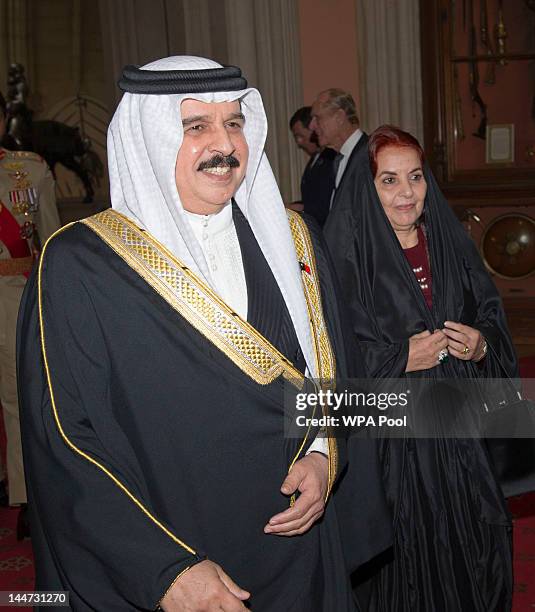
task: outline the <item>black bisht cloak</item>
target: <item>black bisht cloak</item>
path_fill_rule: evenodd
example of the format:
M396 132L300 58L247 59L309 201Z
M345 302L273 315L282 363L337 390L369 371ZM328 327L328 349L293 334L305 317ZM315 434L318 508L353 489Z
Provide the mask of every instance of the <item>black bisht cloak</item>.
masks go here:
M328 503L323 521L301 537L288 538L264 535L263 526L272 515L288 507L289 500L278 491L300 441L282 436L284 384L281 376L263 387L251 379L184 319L172 307L88 227L78 222L50 240L42 262L42 303L39 311L36 274L29 279L22 302L18 332L18 364L23 442L36 566L36 590L69 590L72 610L152 610L180 571L206 557L220 564L237 583L252 592L251 608L260 612L318 612L354 610L334 510L335 498ZM234 206L234 217L243 257L248 293L248 321L300 368L304 362L289 315L277 285L242 213ZM341 372L345 371L343 340L330 268L321 247L321 231L311 227L328 328ZM377 551L367 537L368 523L379 504L358 478L350 484L364 500L360 526L351 529L352 542L364 561ZM362 471L377 482L379 478L377 453L363 449ZM56 409L52 405L41 346L43 328ZM116 483L123 483L145 509L145 513ZM70 447L71 441L83 454Z
M445 200L431 172L426 168L427 194L424 210L424 219L432 276L433 305L430 309L379 200L368 163L353 183L353 205L334 211L325 228L326 238L342 288L344 302L349 308L354 341L358 343L370 376L382 378L431 379L517 376L517 362L500 297L473 243ZM438 437L434 439L383 440L382 453L383 473L387 495L394 515L395 538L393 563L387 565L375 582L371 609L392 612L445 610L489 612L509 609L512 593L510 542L510 519L500 487L495 478L484 440ZM423 331L442 329L445 320L457 321L480 330L492 348L480 365L450 357L449 362L426 371L405 374L410 336ZM438 410L453 410L456 406L438 401Z

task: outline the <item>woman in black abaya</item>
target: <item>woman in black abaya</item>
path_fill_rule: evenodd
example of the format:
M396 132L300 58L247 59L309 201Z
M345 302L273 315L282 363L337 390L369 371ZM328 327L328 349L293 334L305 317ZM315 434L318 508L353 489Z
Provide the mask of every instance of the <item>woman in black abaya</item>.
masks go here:
M392 126L382 126L371 135L369 145L370 168L366 167L355 187L355 211L346 225L347 239L326 235L351 313L352 327L371 377L408 378L461 378L517 376L517 363L500 299L474 245L444 199L431 173L424 166L422 148L412 136ZM384 612L504 612L512 607L511 524L502 493L493 473L483 440L438 436L433 439L382 440L383 475L388 499L394 515L394 559L373 579L370 610ZM439 409L455 410L452 403Z

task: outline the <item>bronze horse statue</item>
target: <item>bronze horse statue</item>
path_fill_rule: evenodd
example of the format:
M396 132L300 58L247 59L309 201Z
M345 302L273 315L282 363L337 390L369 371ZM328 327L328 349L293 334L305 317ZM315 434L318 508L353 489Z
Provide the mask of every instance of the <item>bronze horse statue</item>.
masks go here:
M9 129L3 142L6 148L14 150L29 150L37 153L44 158L54 175L56 164L60 163L66 168L74 172L83 184L85 192L84 203L92 203L94 196L94 191L89 168L102 169L102 164L95 153L90 150L90 143L82 138L78 127L73 127L54 120L45 120L31 121L31 117L18 124L22 127L15 135ZM95 179L100 177L95 175Z
M26 105L26 95L28 90L24 73L24 68L19 64L12 64L9 69L8 77L7 130L5 137L2 143L6 148L13 150L27 150L36 152L43 157L55 176L55 166L59 163L76 174L81 181L85 190L84 202L89 203L93 201L94 193L92 179L97 180L103 175L103 166L97 154L90 150L91 142L87 139L82 137L78 128L53 120L33 120L33 113Z
M89 149L88 142L83 140L77 127L72 127L60 122L51 120L34 121L31 127L32 149L44 158L54 174L55 166L59 163L76 174L83 184L85 191L84 203L89 203L93 202L94 191L90 175L84 163L84 159L89 155L97 155Z

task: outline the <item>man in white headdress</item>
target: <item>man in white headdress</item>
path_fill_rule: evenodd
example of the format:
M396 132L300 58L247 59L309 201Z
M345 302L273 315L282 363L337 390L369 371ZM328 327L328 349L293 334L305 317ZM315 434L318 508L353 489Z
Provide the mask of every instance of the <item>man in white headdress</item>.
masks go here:
M288 218L263 148L268 127L259 92L247 87L238 69L199 58L173 56L139 68L126 67L119 85L126 91L109 128L108 143L112 209L62 229L47 243L37 275L30 281L19 320L19 370L23 392L23 436L33 514L32 533L36 559L37 590L68 589L73 610L175 610L342 611L354 609L342 557L337 522L328 497L343 464L335 438L322 439L314 428L296 437L284 437L284 387L301 388L307 375L328 383L335 377L335 351L341 336L330 275L324 255L313 250L319 238L294 212ZM33 349L40 340L41 356Z

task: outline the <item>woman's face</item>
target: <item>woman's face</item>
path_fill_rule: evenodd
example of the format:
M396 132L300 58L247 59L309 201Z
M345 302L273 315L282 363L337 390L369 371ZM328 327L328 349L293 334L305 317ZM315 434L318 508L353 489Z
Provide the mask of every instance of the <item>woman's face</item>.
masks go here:
M381 203L394 231L407 231L413 229L423 210L427 187L420 159L417 151L408 147L388 146L380 150L377 156L377 171L374 181Z

